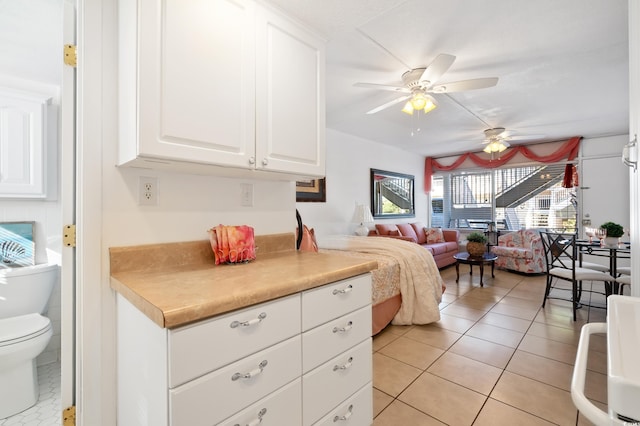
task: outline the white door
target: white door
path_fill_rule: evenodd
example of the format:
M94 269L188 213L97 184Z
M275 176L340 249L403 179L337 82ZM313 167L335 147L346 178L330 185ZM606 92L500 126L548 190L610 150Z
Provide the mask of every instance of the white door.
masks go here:
M75 248L66 246L62 248L61 277L61 406L62 410L75 405L75 271L76 266L75 257ZM75 94L76 74L74 66L63 65L61 93L61 150L60 154L62 223L66 225L75 223ZM69 0L65 0L63 15L63 44L75 45L75 34L76 14L74 4Z

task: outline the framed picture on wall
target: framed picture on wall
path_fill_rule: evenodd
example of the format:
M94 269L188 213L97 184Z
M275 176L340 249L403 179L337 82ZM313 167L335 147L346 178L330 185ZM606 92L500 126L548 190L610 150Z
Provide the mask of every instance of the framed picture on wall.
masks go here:
M308 181L296 181L296 202L326 202L326 177L321 179L316 179Z
M24 266L33 265L35 260L34 240L33 235L34 229L34 222L4 222L0 224L0 262L6 266Z

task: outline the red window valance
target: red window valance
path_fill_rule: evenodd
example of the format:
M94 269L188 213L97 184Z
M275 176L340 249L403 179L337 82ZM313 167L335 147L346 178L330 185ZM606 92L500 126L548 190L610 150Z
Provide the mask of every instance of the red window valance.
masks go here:
M499 159L484 159L474 152L470 152L460 155L451 165L443 165L436 159L432 157L425 158L424 186L425 192L430 192L432 177L434 171L448 171L455 170L468 159L480 167L492 169L505 165L519 153L530 160L542 163L556 163L564 159L571 161L575 159L579 151L581 136L577 136L570 139L564 143L554 152L550 154L540 156L534 153L531 149L524 145L514 146L501 153ZM571 175L571 179L565 178L564 182L572 182L571 186L577 183L577 177L574 166L570 170Z

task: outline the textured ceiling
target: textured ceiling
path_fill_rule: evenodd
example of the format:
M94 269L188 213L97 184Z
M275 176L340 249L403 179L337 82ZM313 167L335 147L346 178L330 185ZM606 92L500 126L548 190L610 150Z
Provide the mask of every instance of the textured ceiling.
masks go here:
M573 136L598 137L628 133L628 63L627 0L447 0L270 0L275 4L315 28L327 41L327 127L366 139L395 146L418 154L438 156L482 149L483 130L492 127L506 127L518 140L511 143L561 139ZM426 67L440 52L454 55L458 58L438 82L445 83L472 78L499 77L499 82L495 87L466 92L434 95L440 107L427 115L409 116L401 112L402 103L372 115L364 114L375 107L398 97L397 93L352 86L357 82L397 85L401 83L401 74L411 68Z

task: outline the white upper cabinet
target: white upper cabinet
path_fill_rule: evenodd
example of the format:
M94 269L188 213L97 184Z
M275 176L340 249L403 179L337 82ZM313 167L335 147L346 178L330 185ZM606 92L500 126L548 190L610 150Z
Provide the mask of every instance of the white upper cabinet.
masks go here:
M325 174L324 42L303 27L265 6L248 0L139 0L135 2L122 0L119 4L120 32L120 137L119 165L171 168L200 173L231 174L240 170L278 172L284 175L318 177Z
M57 183L56 174L57 142L55 110L50 97L42 94L22 92L0 88L0 198L19 199L55 199L57 192Z

